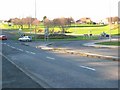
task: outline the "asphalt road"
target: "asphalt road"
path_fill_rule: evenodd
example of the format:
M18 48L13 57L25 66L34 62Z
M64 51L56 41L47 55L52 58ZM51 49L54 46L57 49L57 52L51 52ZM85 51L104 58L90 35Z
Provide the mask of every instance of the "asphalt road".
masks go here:
M14 65L10 62L8 61L10 60L6 60L8 59L4 57L0 55L0 57L2 57L2 88L5 88L3 89L8 88L41 88L41 86L34 81L19 69Z
M5 56L25 73L29 75L34 80L42 86L45 87L64 88L118 88L118 62L106 60L96 59L85 57L70 55L66 54L62 54L45 51L32 47L23 45L23 44L17 41L9 40L5 41L4 41L1 43L3 47L2 48L2 52Z
M51 45L48 46L51 47L64 48L76 50L81 52L81 51L85 52L84 51L91 53L103 55L109 56L113 56L118 57L118 48L98 48L85 46L82 45L89 42L93 42L91 41L65 41L67 42L62 41L58 41L56 42Z

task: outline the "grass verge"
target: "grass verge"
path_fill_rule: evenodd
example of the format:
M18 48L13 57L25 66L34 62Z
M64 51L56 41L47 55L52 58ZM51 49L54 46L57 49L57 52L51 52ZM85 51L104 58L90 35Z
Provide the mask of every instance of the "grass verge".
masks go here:
M105 45L109 45L116 46L120 46L120 42L116 41L110 41L112 42L108 41L110 42L103 42L97 43L95 44Z

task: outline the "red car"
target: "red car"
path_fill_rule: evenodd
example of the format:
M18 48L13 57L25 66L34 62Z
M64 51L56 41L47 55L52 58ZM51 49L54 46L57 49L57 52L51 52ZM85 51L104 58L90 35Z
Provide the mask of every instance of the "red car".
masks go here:
M4 35L0 35L0 40L7 40L7 36Z

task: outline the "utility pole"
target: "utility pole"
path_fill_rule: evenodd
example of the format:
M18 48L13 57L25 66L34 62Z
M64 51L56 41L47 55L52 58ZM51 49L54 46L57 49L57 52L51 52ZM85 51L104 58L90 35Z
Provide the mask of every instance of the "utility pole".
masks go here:
M112 17L110 17L110 23L109 21L110 27L110 36L109 37L111 43L111 30L112 26L111 28L112 22Z
M74 34L76 34L76 30L77 24L76 26L77 23L75 18L74 21L74 26L75 30L74 28Z
M109 28L110 32L109 39L111 43L111 30L112 26L111 28L112 23L111 10L111 0L109 1L110 3L109 2L110 6L109 4L110 8L110 10L109 14L110 12L110 17L108 18L109 22Z
M35 25L35 34L34 38L35 36L35 42L36 40L36 29L37 25ZM36 0L35 1L35 20L36 18Z

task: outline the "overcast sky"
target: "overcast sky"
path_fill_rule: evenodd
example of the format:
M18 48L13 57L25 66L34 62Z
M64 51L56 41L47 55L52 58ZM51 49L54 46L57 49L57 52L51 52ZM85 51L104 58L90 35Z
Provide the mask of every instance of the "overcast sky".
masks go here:
M82 17L89 17L93 20L98 20L111 16L118 16L118 3L120 0L36 0L36 7L37 15L36 15L38 19L42 20L43 16L47 16L50 20L51 19L58 17L72 17L76 20ZM17 17L20 18L24 17L29 16L35 17L35 0L0 0L0 21L2 18L2 20L6 19L13 18Z

